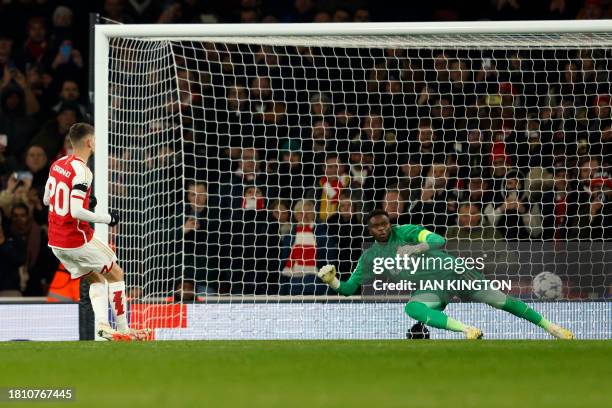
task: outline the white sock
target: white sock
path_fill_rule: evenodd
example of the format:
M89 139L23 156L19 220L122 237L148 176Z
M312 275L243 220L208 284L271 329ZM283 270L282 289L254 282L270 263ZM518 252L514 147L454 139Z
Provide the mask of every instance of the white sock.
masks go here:
M128 332L129 328L127 320L127 305L125 293L125 281L120 281L118 282L110 282L108 286L108 294L111 305L111 307L118 331L124 333Z
M94 326L97 330L98 325L102 323L108 324L108 292L106 287L106 283L99 283L98 282L90 284L89 295L94 313ZM96 331L95 338L97 340L101 340Z

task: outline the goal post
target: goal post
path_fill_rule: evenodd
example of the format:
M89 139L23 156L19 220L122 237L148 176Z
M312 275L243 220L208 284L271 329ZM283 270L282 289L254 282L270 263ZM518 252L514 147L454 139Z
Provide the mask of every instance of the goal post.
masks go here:
M132 298L131 321L156 329L156 338L400 338L413 323L402 310L410 291L390 294L365 289L354 297L340 298L313 277L320 264L334 263L345 281L369 242L363 220L370 209L384 207L398 224L420 224L446 237L452 254L484 259L486 278L512 283L510 292L586 339L612 337L611 303L612 275L609 250L612 185L610 149L612 77L608 74L612 51L612 20L429 23L149 25L97 25L95 33L95 188L99 210L119 209L122 221L116 230L97 224L95 237L115 245ZM537 328L480 304L452 303L449 315L481 327L491 338L546 338ZM437 338L454 338L452 333L434 331Z

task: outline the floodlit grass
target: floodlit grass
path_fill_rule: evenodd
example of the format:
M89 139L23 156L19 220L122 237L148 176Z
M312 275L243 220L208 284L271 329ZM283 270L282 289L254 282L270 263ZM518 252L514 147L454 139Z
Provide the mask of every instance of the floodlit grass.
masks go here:
M77 401L70 403L38 403L34 406L111 407L319 407L489 407L605 407L612 401L612 341L408 341L179 341L131 343L71 342L22 342L0 343L0 387L74 387ZM16 407L35 403L10 404Z

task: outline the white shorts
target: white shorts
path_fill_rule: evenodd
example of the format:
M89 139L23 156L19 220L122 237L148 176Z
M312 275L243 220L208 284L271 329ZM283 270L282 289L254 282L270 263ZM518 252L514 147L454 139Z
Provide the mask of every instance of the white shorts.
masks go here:
M70 272L72 279L76 279L92 272L105 274L109 272L113 265L117 260L115 253L110 249L108 245L93 237L88 243L78 248L72 248L68 249L52 247L52 250L55 255L62 263L66 269Z

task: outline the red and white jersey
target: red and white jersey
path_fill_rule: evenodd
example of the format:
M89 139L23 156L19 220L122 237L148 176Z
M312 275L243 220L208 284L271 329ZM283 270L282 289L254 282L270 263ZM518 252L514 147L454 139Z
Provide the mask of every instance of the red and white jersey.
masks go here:
M70 198L77 198L84 208L88 209L93 176L85 162L73 155L61 157L51 165L48 179L45 188L45 196L49 196L48 235L48 243L50 247L61 248L78 248L89 242L93 235L93 230L89 223L71 217Z

